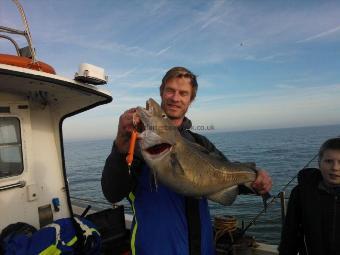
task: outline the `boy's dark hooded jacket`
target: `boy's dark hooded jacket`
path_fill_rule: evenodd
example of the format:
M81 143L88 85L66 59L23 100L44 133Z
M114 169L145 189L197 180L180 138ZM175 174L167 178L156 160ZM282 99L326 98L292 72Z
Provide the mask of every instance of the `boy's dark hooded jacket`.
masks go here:
M281 242L279 247L280 255L294 255L298 253L312 255L331 255L340 254L340 194L339 189L333 189L328 187L323 183L321 173L319 169L302 169L298 175L298 185L292 191L290 197L284 226L282 230Z

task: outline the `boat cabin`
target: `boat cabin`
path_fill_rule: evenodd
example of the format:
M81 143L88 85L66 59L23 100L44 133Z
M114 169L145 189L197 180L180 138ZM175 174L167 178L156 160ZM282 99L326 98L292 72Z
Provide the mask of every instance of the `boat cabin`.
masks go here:
M112 98L108 91L88 83L105 84L106 80L103 69L87 64L82 65L79 72L76 76L76 80L65 78L57 75L52 67L36 60L33 48L29 47L20 48L9 35L23 35L27 38L30 38L28 30L22 31L5 27L0 27L0 39L8 40L15 47L17 55L0 54L0 210L1 214L0 221L0 231L11 223L22 222L28 223L38 229L58 219L72 216L71 206L65 169L63 146L62 126L64 119L103 104L111 102Z

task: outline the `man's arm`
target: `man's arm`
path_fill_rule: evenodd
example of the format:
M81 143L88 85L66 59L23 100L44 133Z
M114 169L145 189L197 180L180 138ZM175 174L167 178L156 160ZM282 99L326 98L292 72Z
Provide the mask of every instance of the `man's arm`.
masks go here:
M110 154L106 160L104 168L102 174L101 184L103 193L106 199L112 203L120 201L129 194L131 190L133 185L131 176L129 175L128 168L127 164L125 160L125 154L119 153L114 145Z
M130 176L127 163L126 162L126 157L129 147L129 143L132 131L134 127L133 118L134 120L135 107L126 111L120 116L118 128L117 136L110 154L106 160L104 168L102 174L101 184L103 193L107 200L113 203L119 201L128 196L129 192L133 189L134 183L134 179ZM136 156L131 166L131 173L135 174L135 169L137 169L141 162Z

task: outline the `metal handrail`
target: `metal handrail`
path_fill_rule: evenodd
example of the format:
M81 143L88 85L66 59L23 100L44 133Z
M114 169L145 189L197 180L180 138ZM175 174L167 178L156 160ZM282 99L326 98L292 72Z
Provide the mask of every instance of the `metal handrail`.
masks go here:
M24 181L19 181L16 183L10 184L8 185L0 186L0 191L2 191L15 188L22 188L26 186L26 182Z
M33 46L32 39L27 20L23 9L21 5L18 1L19 0L12 0L16 6L20 14L23 23L25 28L25 30L23 31L15 29L2 26L0 26L0 32L5 33L20 35L24 36L27 40L28 46L32 60L33 65L36 61L35 51ZM20 51L20 49L18 52L18 48L16 43L13 43L14 39L7 37L9 36L2 36L0 37L5 38L9 40L15 45L18 55L21 56Z
M18 56L20 56L20 49L18 45L15 41L15 40L8 36L4 35L1 35L0 33L0 38L3 38L9 40L14 46L16 50Z
M0 32L2 32L12 34L23 35L24 37L26 33L24 32L26 31L23 31L16 29L3 26L0 26Z

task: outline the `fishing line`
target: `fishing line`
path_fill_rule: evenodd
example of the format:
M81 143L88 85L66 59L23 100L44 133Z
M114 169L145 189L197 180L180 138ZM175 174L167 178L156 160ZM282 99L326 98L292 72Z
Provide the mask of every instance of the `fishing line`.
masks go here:
M272 196L274 197L265 205L264 209L257 214L250 222L242 231L241 236L243 236L248 229L253 225L262 214L266 212L267 208L269 208L270 204L271 206L275 200L280 197L280 193L286 190L287 187L297 178L298 174L296 174L296 175L292 177L290 181L286 184L276 196ZM314 155L311 160L310 159L306 165L300 170L302 170L308 167L310 163L314 161L318 156L318 153Z

